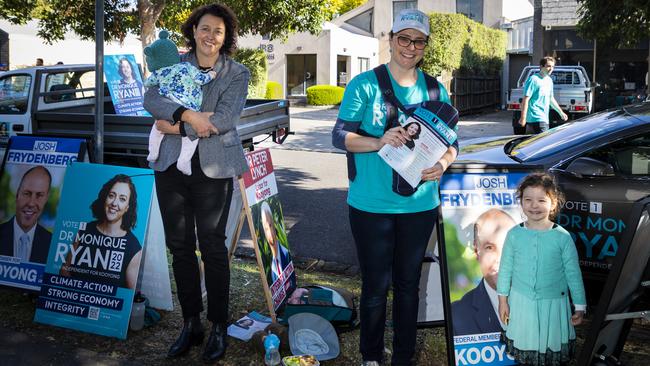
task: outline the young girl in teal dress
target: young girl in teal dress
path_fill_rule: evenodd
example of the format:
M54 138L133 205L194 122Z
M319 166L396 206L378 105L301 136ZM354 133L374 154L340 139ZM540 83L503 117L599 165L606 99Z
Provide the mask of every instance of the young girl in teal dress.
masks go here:
M523 211L528 220L511 229L507 234L501 258L497 287L499 298L499 316L508 327L502 336L508 351L519 363L529 365L559 365L567 363L572 359L575 347L575 326L582 322L586 304L585 292L574 242L567 231L551 221L557 213L563 197L552 177L544 173L535 173L524 178L517 191ZM570 293L577 311L572 315L569 298Z

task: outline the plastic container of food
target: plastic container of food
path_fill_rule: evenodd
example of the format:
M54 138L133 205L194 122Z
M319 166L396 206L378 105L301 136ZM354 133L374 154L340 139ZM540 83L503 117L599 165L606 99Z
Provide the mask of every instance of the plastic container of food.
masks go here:
M299 355L297 356L287 356L282 359L284 366L319 366L320 364L318 360L314 356L308 355Z

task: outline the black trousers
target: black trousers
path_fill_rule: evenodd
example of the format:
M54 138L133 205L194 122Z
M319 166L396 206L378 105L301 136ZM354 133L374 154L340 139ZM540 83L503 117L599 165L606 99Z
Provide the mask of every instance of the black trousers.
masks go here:
M392 310L394 331L393 344L392 365L411 365L415 350L419 296L419 284L422 262L437 216L437 209L422 212L398 214L379 214L362 211L349 206L349 215L352 233L355 241L362 278L362 290L360 306L360 351L364 361L376 361L381 362L383 358L387 295L391 281L393 286L393 306Z
M198 236L199 248L204 266L208 305L207 319L217 324L225 324L228 319L230 273L227 250L225 244L225 232L232 194L233 178L219 179L208 178L201 170L197 151L192 159L192 176L187 176L180 172L174 164L163 172L155 172L157 194L162 216L167 246L173 257L173 271L177 286L177 292L184 319L199 315L203 309L199 265L196 254L196 237Z

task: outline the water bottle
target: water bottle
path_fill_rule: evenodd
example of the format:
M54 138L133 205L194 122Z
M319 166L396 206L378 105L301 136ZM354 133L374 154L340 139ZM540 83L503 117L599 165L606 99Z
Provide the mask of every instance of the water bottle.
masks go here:
M272 334L268 334L264 340L265 354L264 361L265 365L269 366L273 366L280 365L281 361L280 352L279 354L280 340L276 335Z
M136 331L140 330L144 327L145 303L145 297L139 292L137 292L134 298L132 309L130 317L130 321L129 326L131 330Z

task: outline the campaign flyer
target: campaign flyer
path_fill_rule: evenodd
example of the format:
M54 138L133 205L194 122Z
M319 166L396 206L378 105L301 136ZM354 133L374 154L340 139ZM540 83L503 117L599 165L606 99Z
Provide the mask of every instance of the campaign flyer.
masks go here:
M516 193L516 189L519 183L527 173L516 172L465 173L453 171L443 175L440 189L442 214L444 218L444 232L456 360L456 365L515 365L513 358L505 353L505 345L499 341L499 334L504 329L498 317L498 310L494 308L493 303L497 303L496 285L501 253L507 232L514 226L520 223L523 219Z
M152 170L85 163L75 163L67 169L51 246L36 311L35 321L97 334L125 339L147 231L154 181Z
M126 55L104 55L104 73L116 114L134 116L151 116L144 108L143 101L145 91L139 67L133 54Z
M78 160L85 149L85 141L78 139L72 139L28 136L13 136L10 140L0 177L0 284L35 291L39 291L48 254L64 177L69 164Z
M271 293L274 310L278 309L285 301L290 293L296 288L296 277L287 237L273 166L269 148L246 153L246 158L249 168L243 175L247 203L250 208L257 244L257 248L266 277L266 281Z
M263 331L272 323L272 319L254 311L241 318L229 326L227 330L228 335L247 342L252 338L253 334L259 331Z
M419 107L406 121L403 126L409 136L410 140L398 147L394 147L389 144L384 145L378 152L379 156L399 174L412 187L417 187L422 178L422 171L434 165L457 139L456 132L451 128L433 112L423 107Z

